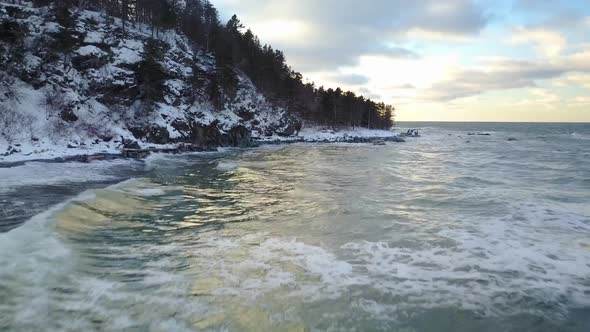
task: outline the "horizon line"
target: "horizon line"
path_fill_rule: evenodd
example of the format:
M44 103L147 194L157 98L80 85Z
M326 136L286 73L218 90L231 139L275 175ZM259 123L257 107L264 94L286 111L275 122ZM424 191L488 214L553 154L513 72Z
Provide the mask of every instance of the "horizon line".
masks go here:
M590 124L590 122L577 122L555 121L476 121L444 120L396 120L395 123L412 122L417 123L415 122L430 123L504 123L525 124Z

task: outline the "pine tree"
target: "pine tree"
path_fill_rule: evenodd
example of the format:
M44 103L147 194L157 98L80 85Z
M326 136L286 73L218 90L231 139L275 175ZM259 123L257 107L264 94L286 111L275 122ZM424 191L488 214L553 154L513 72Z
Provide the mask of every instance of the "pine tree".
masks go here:
M150 111L154 103L163 100L165 91L165 81L170 77L160 63L163 59L162 43L157 40L151 39L146 42L144 49L144 58L139 64L136 71L136 82L140 89L141 97L147 110Z

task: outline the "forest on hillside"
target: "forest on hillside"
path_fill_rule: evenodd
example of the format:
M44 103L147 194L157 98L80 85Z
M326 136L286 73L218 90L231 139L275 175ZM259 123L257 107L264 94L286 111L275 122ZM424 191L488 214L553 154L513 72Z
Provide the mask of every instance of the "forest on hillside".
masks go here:
M353 92L321 87L316 87L314 83L304 83L302 74L292 69L287 63L285 54L269 45L263 44L251 30L245 28L235 14L227 23L223 23L216 8L207 0L59 0L55 1L41 0L33 0L34 6L44 6L53 5L59 23L65 27L60 38L60 48L67 53L70 45L74 43L75 37L71 33L74 29L68 29L73 9L86 9L105 12L107 15L119 18L122 31L138 24L146 24L151 28L152 40L147 45L142 71L142 78L146 98L161 98L158 84L166 76L158 64L159 44L157 38L162 30L174 29L189 38L195 48L214 55L216 60L215 76L201 77L195 72L195 84L205 80L211 81L207 93L213 105L220 110L226 102L234 97L237 91L238 81L236 69L245 73L270 101L307 121L336 128L345 126L381 129L393 127L394 107L359 96Z

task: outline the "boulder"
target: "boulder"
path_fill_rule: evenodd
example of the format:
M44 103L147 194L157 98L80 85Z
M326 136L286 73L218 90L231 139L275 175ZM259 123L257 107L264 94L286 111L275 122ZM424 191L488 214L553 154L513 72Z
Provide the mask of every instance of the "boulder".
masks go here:
M137 141L129 139L130 140L123 138L122 139L123 148L125 149L140 150L141 148L141 147Z
M239 125L232 128L228 133L229 143L228 145L232 146L241 147L248 147L252 146L252 138L251 131L242 125Z
M60 112L60 118L64 121L68 123L72 123L78 121L79 117L74 113L72 109L68 108L66 108Z
M193 123L191 126L190 140L193 145L204 148L214 148L222 146L245 147L249 147L253 146L252 135L249 129L242 125L235 126L225 132L221 131L218 126L218 122L215 121L208 125Z
M298 135L300 130L301 130L303 125L301 121L292 116L285 116L281 121L279 127L275 131L277 135L284 137Z
M215 121L207 125L199 123L192 123L189 125L190 131L190 143L200 147L215 147L222 146L222 142L221 135L220 131L217 126L218 122Z

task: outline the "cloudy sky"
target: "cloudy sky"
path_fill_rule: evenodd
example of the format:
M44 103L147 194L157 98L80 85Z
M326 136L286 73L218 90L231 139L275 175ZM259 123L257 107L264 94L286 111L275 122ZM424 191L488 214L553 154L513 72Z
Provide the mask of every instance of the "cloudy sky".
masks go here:
M334 87L339 86L397 106L398 120L453 121L590 121L590 0L584 0L358 0L211 0L225 19L236 13L245 25L252 28L262 41L284 51L291 66L319 85Z

